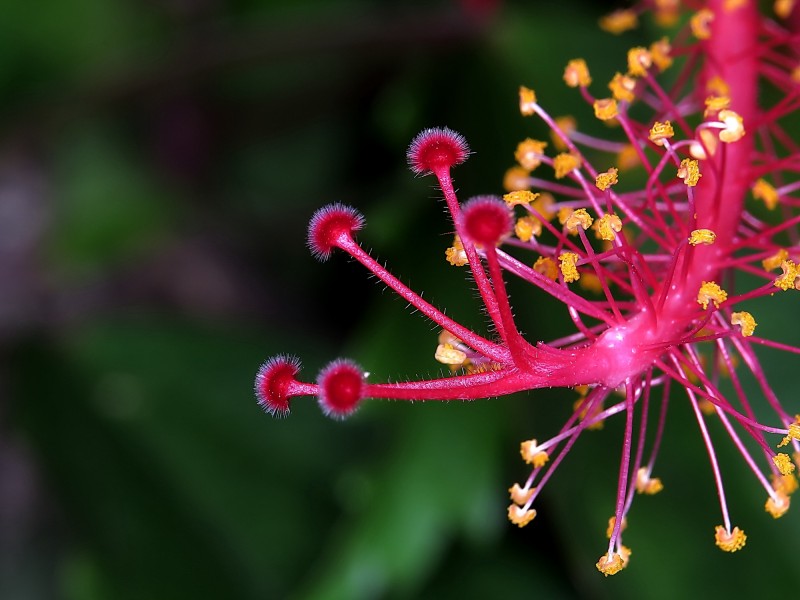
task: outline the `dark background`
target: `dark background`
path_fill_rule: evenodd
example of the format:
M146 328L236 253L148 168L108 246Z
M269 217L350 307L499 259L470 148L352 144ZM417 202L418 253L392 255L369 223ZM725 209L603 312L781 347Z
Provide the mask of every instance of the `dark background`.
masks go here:
M252 380L261 361L277 352L301 355L307 380L335 356L353 357L378 380L436 373L434 331L341 255L322 266L305 249L305 225L316 207L337 200L358 207L369 221L360 239L405 280L456 317L480 329L483 319L470 284L442 258L451 231L430 179L415 179L405 167L404 148L424 126L446 125L466 135L475 154L455 174L464 196L498 192L518 140L547 134L541 124L519 117L516 92L521 83L535 88L543 105L590 122L590 109L560 81L567 60L583 55L600 83L625 66L625 49L661 36L652 26L617 38L598 31L596 19L614 5L606 2L422 2L246 0L6 0L0 13L0 548L0 597L7 599L329 598L690 598L706 594L773 597L797 587L800 520L792 513L775 523L763 510L764 495L715 424L734 521L750 535L746 550L727 556L713 546L713 528L721 521L706 455L684 398L676 394L657 471L666 491L635 502L624 541L634 550L629 569L607 580L593 566L606 547L605 528L613 509L622 427L619 418L581 440L537 504L540 516L523 531L506 522L507 488L528 474L517 453L520 440L552 435L570 413L574 392L545 391L467 404L372 403L344 424L325 419L311 399L297 400L288 421L263 415L252 397ZM516 312L531 338L548 339L564 333L564 308L512 284ZM798 412L789 357L770 362L776 391Z

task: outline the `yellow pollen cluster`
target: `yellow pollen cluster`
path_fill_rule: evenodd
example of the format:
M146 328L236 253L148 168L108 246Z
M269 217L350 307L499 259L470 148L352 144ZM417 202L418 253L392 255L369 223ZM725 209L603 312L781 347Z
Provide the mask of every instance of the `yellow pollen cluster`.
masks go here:
M719 96L730 96L730 87L724 79L717 75L714 75L706 84L706 92Z
M600 239L607 241L611 241L616 239L616 234L622 230L622 223L620 218L615 214L609 213L604 215L598 220L597 227L597 234Z
M699 139L695 139L690 146L690 154L696 159L704 160L715 154L719 141L716 135L711 131L707 129L700 129L698 135Z
M558 180L564 177L574 170L581 166L581 161L576 155L569 153L561 153L553 158L553 167L555 171L555 176Z
M718 115L719 120L726 126L720 131L719 138L722 142L729 143L735 142L739 140L745 135L745 131L742 117L734 111L727 109L720 111Z
M626 31L636 28L638 25L638 18L635 12L631 10L621 9L613 12L600 18L599 23L600 28L610 33L618 35Z
M592 80L586 63L584 59L578 58L569 61L566 67L563 75L563 79L568 86L573 88L578 87L588 87L591 83Z
M652 57L648 49L641 47L630 48L627 55L628 65L628 75L635 77L642 77L647 75L647 70L652 66L653 62Z
M778 448L789 444L792 439L800 441L800 415L796 415L795 422L791 423L788 428L788 434L786 435L778 446ZM793 488L792 492L787 492L791 494L794 490ZM795 483L795 490L796 488L796 481Z
M535 92L531 89L524 86L520 86L519 91L519 105L520 111L523 116L532 116L535 112L535 107L537 100Z
M721 525L716 527L715 538L715 542L718 547L724 551L729 552L735 552L743 548L745 545L747 537L743 531L737 527L734 527L732 531L727 531L725 527Z
M596 565L597 569L606 576L614 575L623 569L625 566L622 556L618 553L614 553L613 555L604 554L599 560Z
M784 493L777 492L774 496L770 496L766 502L765 509L773 518L778 519L786 513L790 507L790 497Z
M660 27L671 27L677 23L680 15L680 0L655 0L655 6L654 6L656 21Z
M517 205L528 205L539 197L539 193L534 193L527 190L518 190L507 193L503 197L504 200L509 207Z
M748 337L753 335L755 328L757 324L752 314L746 311L742 311L740 312L735 312L731 314L731 324L741 326L741 333L743 337Z
M697 160L689 158L686 158L681 161L677 172L677 176L684 181L687 186L692 187L696 186L702 176L699 169L699 165Z
M596 178L596 187L603 191L609 188L609 187L618 183L618 168L611 167L605 172L598 174Z
M794 8L795 0L775 0L773 7L775 14L781 18L785 19L788 18Z
M771 271L780 267L783 262L788 259L789 253L784 249L779 249L776 253L769 257L762 260L762 265L765 271Z
M779 288L784 291L796 286L796 280L798 276L798 269L793 260L782 260L780 267L783 273L774 280L774 286Z
M510 168L504 173L503 184L504 189L508 192L528 189L530 186L529 172L520 166L515 166Z
M689 238L689 243L694 246L696 246L700 244L709 245L713 244L716 239L716 234L712 230L706 229L698 229L692 231Z
M649 131L649 140L658 145L663 145L665 140L674 137L674 130L670 121L660 122L656 121Z
M640 158L636 148L632 145L626 145L617 155L617 164L620 170L628 170L640 164Z
M525 489L521 487L515 482L509 490L510 498L516 505L522 506L529 501L535 492L535 488Z
M582 289L598 294L600 294L603 290L602 282L598 276L593 273L584 273L579 280L579 284Z
M532 266L533 270L554 281L558 279L558 269L554 260L548 257L540 256Z
M650 473L646 467L642 467L638 469L635 484L636 490L639 494L654 495L663 490L663 484L659 478L654 478L650 477Z
M715 307L719 309L719 305L727 299L727 293L719 285L712 281L708 282L703 281L699 291L698 290L697 302L702 305L703 309L707 309L710 302L713 302Z
M618 110L617 101L613 98L605 98L601 99L595 100L593 104L594 111L597 118L603 121L608 121L618 117Z
M549 454L545 451L539 449L536 440L534 439L528 441L522 442L520 448L520 454L525 462L534 466L534 468L542 468L549 460Z
M435 354L435 360L445 365L458 366L462 365L467 359L466 354L462 351L457 349L450 344L438 344Z
M532 171L541 164L541 159L544 154L544 150L547 145L546 142L529 138L519 143L515 152L515 158L522 168L528 171Z
M714 18L713 12L709 9L702 9L693 15L690 20L690 25L693 35L698 39L703 40L708 39L711 35L711 24Z
M576 281L580 279L580 273L578 272L576 264L579 258L578 254L571 252L564 252L559 256L560 268L562 274L564 278L564 281L568 283Z
M747 0L726 0L725 2L724 9L729 12L731 12L744 6Z
M537 514L535 509L530 509L524 510L516 504L511 503L508 508L508 517L511 522L521 528L525 526L533 520Z
M573 211L566 220L564 224L569 231L576 231L579 226L584 230L586 230L592 225L593 220L586 209L581 208Z
M773 461L781 475L788 475L792 474L795 470L795 466L788 454L784 453L779 453L773 457Z
M569 115L557 117L556 116L555 121L556 126L565 136L569 137L577 128L577 122L575 118ZM551 139L555 148L560 151L566 150L567 146L559 133L554 128L550 133Z
M453 266L463 266L468 263L468 260L462 243L459 236L454 236L453 246L446 249L445 254L447 262Z
M721 110L728 109L730 104L730 97L726 95L711 95L705 99L705 106L704 117L708 118L715 115L721 111Z
M614 98L618 101L634 102L635 96L636 80L630 77L617 72L614 77L608 85L608 87L611 91Z
M754 184L751 191L755 199L763 201L768 210L773 210L779 203L779 195L775 187L761 177Z
M542 224L540 220L532 216L526 216L517 220L514 227L514 231L517 238L524 242L528 242L535 236L539 236L542 231Z
M667 37L664 37L650 45L650 52L652 61L660 71L664 71L672 65L673 60L670 55L672 50L671 46Z

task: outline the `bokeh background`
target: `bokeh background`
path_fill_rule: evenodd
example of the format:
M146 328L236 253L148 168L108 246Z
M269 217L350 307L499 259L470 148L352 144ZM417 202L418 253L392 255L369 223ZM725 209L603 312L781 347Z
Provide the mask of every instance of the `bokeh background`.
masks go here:
M372 403L344 424L324 418L313 401L296 400L289 420L273 420L253 401L252 379L261 361L277 352L301 355L308 379L333 357L348 356L362 364L376 380L435 373L435 331L341 256L321 266L305 250L305 224L316 207L336 200L357 206L369 220L361 239L397 273L459 319L480 328L484 322L465 274L443 262L450 231L429 179L414 179L404 165L404 150L412 136L426 126L447 125L465 134L475 153L455 174L463 194L498 193L517 141L546 131L517 113L516 87L529 84L554 111L592 120L577 94L559 81L565 61L583 55L601 82L623 67L626 49L662 35L650 25L618 38L599 32L595 22L614 4L588 0L385 2L374 0L4 0L0 13L0 597L4 599L289 599L498 598L692 598L715 594L775 598L799 583L800 519L792 512L776 523L763 511L763 493L724 440L719 445L734 519L750 536L745 551L727 556L713 546L713 528L720 520L708 462L687 405L676 396L657 473L667 484L661 495L636 501L625 540L635 553L626 572L606 580L595 571L613 506L621 436L619 421L583 438L538 503L539 517L522 531L506 522L507 486L525 477L517 443L554 432L570 412L574 393L544 391L491 401L439 405ZM563 333L564 308L511 285L522 328L543 340ZM769 364L790 411L800 411L792 386L797 361L778 356Z

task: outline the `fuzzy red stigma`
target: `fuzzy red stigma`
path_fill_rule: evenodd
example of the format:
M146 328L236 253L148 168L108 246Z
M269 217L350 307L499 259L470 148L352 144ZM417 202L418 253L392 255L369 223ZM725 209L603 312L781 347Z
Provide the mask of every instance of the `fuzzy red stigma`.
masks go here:
M329 258L333 250L343 239L352 237L352 233L361 229L365 223L363 215L355 209L340 203L334 203L318 209L311 218L308 229L308 246L314 256L319 260L324 262Z
M318 379L319 394L318 399L324 413L329 416L336 418L344 418L350 415L355 411L363 397L364 387L364 377L362 369L353 362L345 359L337 359L321 370Z
M492 196L478 196L465 203L462 210L462 219L465 232L473 242L487 246L495 244L510 232L513 224L511 214L507 205L501 200Z
M291 388L300 369L301 365L299 359L285 355L278 355L268 359L259 369L255 382L255 393L259 404L267 412L275 416L287 416L290 409L289 400L292 396Z
M428 128L419 133L412 141L407 152L408 164L414 173L420 175L426 175L439 169L446 168L465 162L469 154L469 148L465 138L460 134L448 128Z

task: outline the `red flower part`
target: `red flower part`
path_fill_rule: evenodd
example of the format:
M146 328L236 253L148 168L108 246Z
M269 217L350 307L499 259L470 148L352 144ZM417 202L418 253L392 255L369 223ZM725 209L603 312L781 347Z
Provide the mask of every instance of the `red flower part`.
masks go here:
M334 248L339 247L343 241L352 239L352 233L361 229L365 223L363 215L355 209L340 203L334 203L320 208L313 214L308 227L308 246L314 256L319 260L323 262L329 258Z
M295 378L301 367L300 361L295 357L283 355L278 355L268 359L259 369L255 381L255 391L258 402L266 411L274 416L286 416L290 411L289 401L293 394L293 386L297 383Z
M512 221L511 214L506 204L501 200L492 196L478 196L465 203L462 209L462 216L465 233L476 243L486 246L493 245L509 234L512 227Z
M324 413L333 418L345 418L352 414L357 408L364 395L364 377L362 369L353 362L345 359L338 359L326 366L320 373L318 379L318 399Z
M469 154L469 149L465 138L460 134L450 129L446 128L429 128L424 130L413 139L407 152L408 163L411 169L415 174L424 175L431 173L436 173L444 169L448 169L455 165L465 162Z

